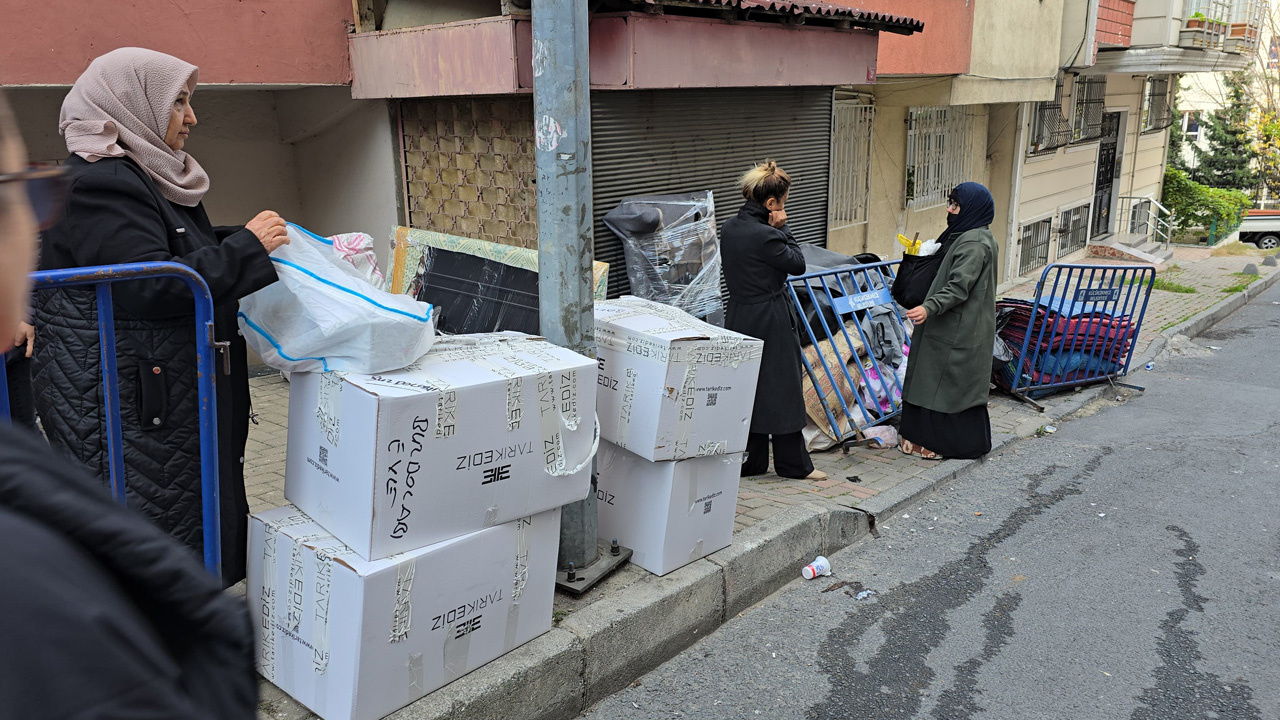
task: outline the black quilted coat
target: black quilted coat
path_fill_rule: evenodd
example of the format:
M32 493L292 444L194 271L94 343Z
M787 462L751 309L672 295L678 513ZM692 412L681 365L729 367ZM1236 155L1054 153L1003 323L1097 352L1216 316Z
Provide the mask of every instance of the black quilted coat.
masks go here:
M192 267L204 278L213 295L216 340L230 341L229 376L223 372L224 358L215 354L223 574L228 585L244 577L247 507L242 466L250 412L245 345L236 325L237 300L277 279L266 251L252 232L242 228L213 228L202 205L187 207L166 201L143 170L127 158L109 158L89 163L74 155L68 161L74 175L63 220L43 236L40 261L41 270L150 261L174 260ZM168 533L200 553L202 546L201 478L193 300L185 285L175 279L118 283L113 286L119 386L128 504L141 510ZM37 291L35 314L37 339L32 375L37 409L51 444L66 451L106 484L109 476L96 309L92 287Z
M115 505L106 491L77 467L57 457L37 435L21 428L0 428L0 629L0 718L30 720L109 718L181 718L193 720L248 720L254 717L257 703L252 626L244 602L224 592L189 552L135 512Z

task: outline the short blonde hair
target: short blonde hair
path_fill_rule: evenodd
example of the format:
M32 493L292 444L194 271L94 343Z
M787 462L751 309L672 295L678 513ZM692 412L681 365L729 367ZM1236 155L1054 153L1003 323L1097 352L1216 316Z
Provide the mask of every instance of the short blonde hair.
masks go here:
M782 199L788 194L792 181L790 176L771 159L767 159L742 175L739 182L744 198L764 204L769 198Z

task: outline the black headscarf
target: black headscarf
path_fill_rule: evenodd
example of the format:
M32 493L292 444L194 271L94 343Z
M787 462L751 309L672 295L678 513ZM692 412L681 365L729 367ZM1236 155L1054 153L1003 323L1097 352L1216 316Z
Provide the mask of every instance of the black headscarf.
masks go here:
M957 202L961 208L959 214L948 214L948 227L938 239L943 253L951 242L966 231L990 226L994 219L994 200L987 187L975 182L966 182L956 186L949 195L947 199Z

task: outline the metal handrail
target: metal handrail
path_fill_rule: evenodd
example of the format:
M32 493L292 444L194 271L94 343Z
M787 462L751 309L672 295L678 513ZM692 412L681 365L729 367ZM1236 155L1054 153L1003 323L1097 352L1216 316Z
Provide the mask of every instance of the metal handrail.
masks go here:
M1171 241L1172 229L1172 223L1167 218L1172 217L1173 212L1157 200L1151 195L1143 196L1118 196L1121 206L1121 211L1116 214L1117 222L1130 222L1128 209L1132 208L1134 201L1150 203L1147 217L1148 235L1157 236L1163 244L1163 248L1167 250Z
M175 262L146 262L105 266L84 267L34 272L31 276L35 290L93 285L96 293L97 312L108 447L108 472L112 496L121 506L126 504L125 475L118 381L114 317L111 284L124 281L167 278L181 280L193 294L195 310L197 376L201 471L203 552L206 570L221 578L221 547L215 381L213 305L211 293L204 279L191 267ZM9 417L7 387L0 367L0 409L6 422Z

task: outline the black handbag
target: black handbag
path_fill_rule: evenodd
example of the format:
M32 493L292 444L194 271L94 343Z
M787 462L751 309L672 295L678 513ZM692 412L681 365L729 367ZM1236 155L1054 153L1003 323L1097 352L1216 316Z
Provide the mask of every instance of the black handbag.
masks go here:
M941 249L930 256L904 255L900 264L891 289L891 295L895 301L904 308L910 309L920 306L926 298L933 281L936 276L945 253Z

